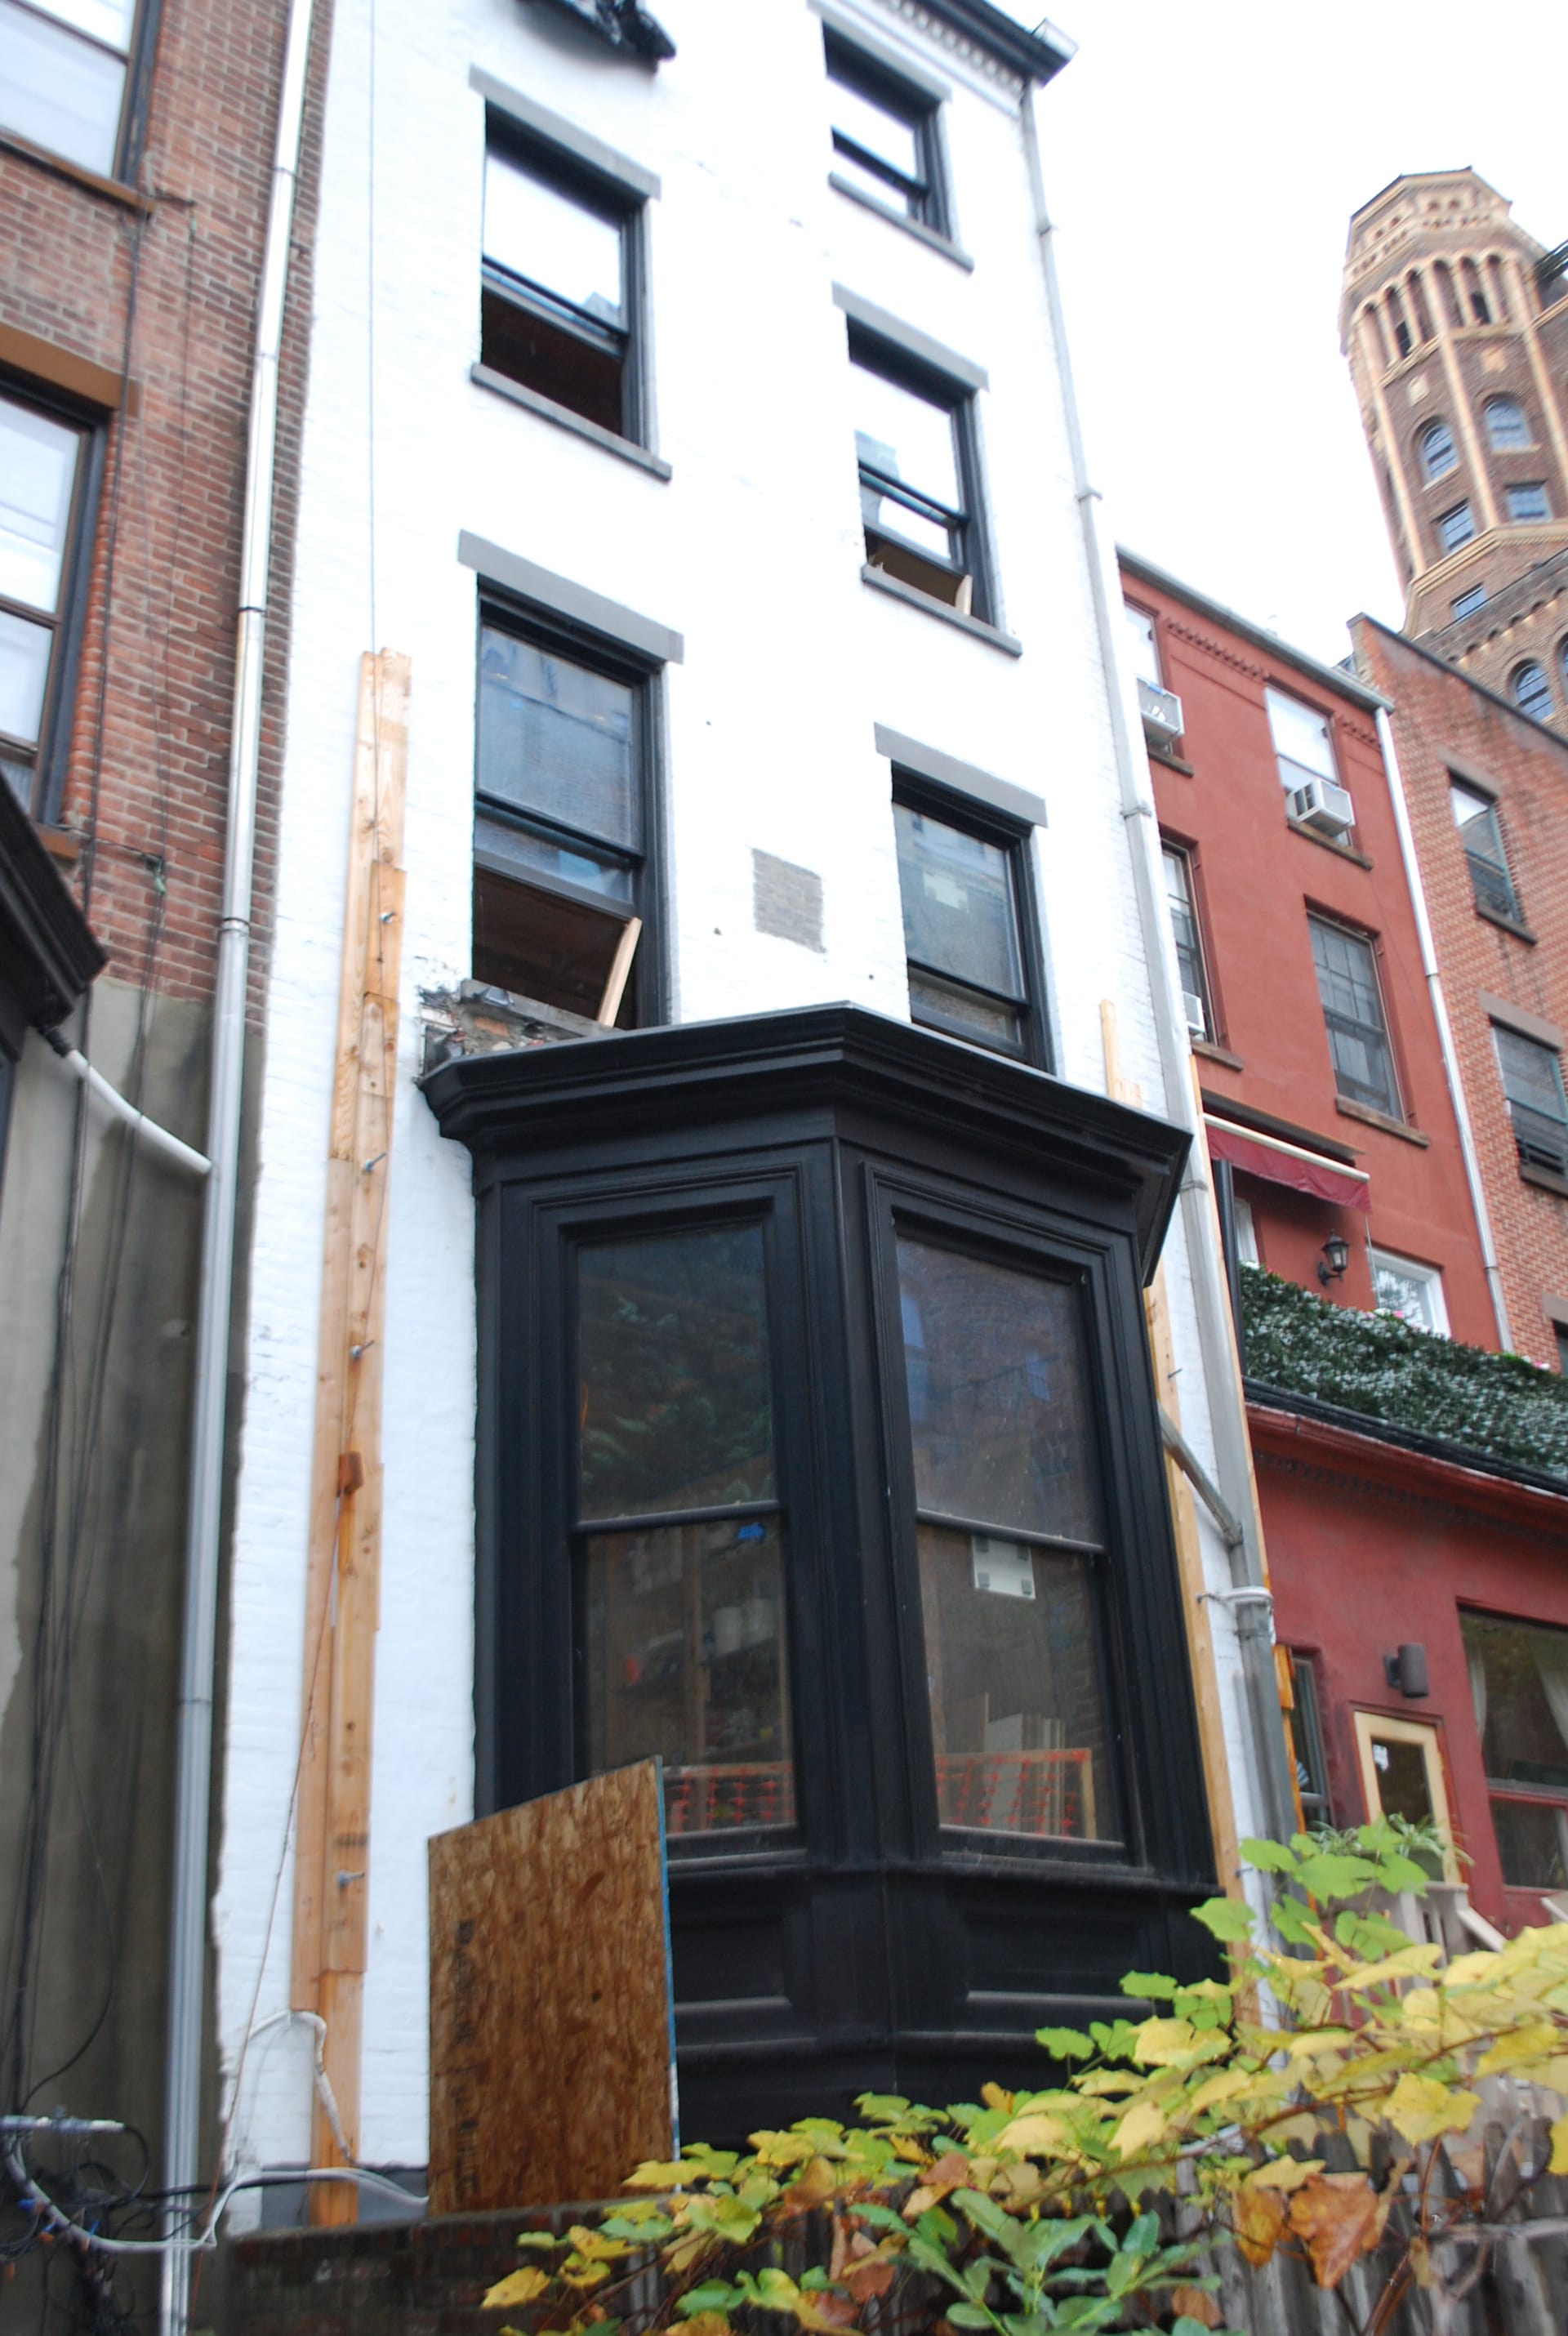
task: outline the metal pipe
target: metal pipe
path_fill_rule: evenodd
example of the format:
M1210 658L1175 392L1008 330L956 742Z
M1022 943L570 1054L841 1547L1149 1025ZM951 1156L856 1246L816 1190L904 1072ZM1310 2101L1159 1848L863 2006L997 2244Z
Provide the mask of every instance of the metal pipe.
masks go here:
M183 1640L178 1709L165 2080L164 2176L171 2230L184 2196L199 2183L211 1775L211 1744L224 1454L260 736L280 355L314 0L288 0L268 220L257 297L255 355L248 418L223 889L215 981L207 1152L211 1163L203 1227L187 1526ZM189 2258L172 2249L163 2258L161 2300L161 2336L186 2336Z
M1105 565L1093 510L1096 493L1088 480L1067 346L1032 97L1026 89L1020 110L1037 214L1037 233L1057 357L1074 483L1103 663L1141 933L1150 985L1167 1116L1199 1136L1171 931L1156 867L1158 834L1145 761L1141 778L1129 732ZM1234 1589L1266 1588L1242 1381L1209 1189L1191 1165L1181 1190L1180 1203L1221 1490L1242 1526L1243 1539L1229 1552ZM1247 1693L1251 1758L1261 1817L1271 1835L1285 1840L1297 1829L1297 1815L1275 1674L1271 1608L1261 1598L1236 1601L1233 1622Z
M211 1163L207 1157L181 1141L128 1102L109 1081L99 1073L76 1048L70 1046L54 1032L45 1032L44 1039L64 1066L110 1113L133 1131L137 1141L178 1166L200 1178L208 1177Z
M1401 774L1387 707L1376 708L1376 722L1388 776L1402 861L1415 914L1421 959L1438 1034L1446 1080L1457 1125L1464 1164L1501 1348L1512 1352L1513 1345L1499 1257L1495 1241L1454 1037L1447 1012Z

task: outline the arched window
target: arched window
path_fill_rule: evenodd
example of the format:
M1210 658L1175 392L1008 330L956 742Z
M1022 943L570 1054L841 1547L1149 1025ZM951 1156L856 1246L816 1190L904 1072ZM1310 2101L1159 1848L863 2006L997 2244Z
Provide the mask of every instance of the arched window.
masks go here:
M1490 443L1495 449L1505 450L1530 445L1532 442L1528 423L1523 408L1516 400L1506 396L1499 396L1489 401L1484 411Z
M1551 717L1553 707L1551 686L1545 671L1540 663L1531 659L1516 667L1510 678L1510 690L1516 706L1533 718L1544 722Z
M1457 457L1452 433L1446 422L1434 420L1420 433L1418 443L1424 472L1428 481L1436 480L1456 467Z

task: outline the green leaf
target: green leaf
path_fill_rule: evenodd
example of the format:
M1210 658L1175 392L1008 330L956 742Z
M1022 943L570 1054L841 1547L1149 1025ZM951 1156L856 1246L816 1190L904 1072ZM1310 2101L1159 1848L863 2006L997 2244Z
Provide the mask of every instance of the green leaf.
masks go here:
M831 2284L826 2270L818 2264L807 2270L801 2276L799 2285L803 2291L819 2292Z
M1249 1838L1242 1840L1240 1846L1242 1856L1257 1870L1293 1875L1297 1871L1298 1856L1293 1849L1268 1839Z
M1121 1992L1128 1996L1156 2000L1172 2000L1178 1993L1179 1982L1167 1975L1133 1971L1124 1975L1119 1983Z
M1378 1877L1383 1886L1392 1892L1410 1891L1417 1895L1425 1895L1431 1878L1427 1872L1414 1859L1399 1852L1378 1858Z
M1036 2030L1036 2041L1053 2058L1065 2060L1091 2058L1096 2048L1090 2038L1078 2029L1068 2028L1043 2028Z
M1239 1943L1251 1942L1254 1918L1251 1908L1242 1900L1216 1896L1193 1909L1194 1917L1217 1939L1224 1942Z
M1322 1852L1300 1863L1294 1876L1301 1889L1322 1904L1356 1896L1377 1879L1377 1866L1369 1860L1362 1857Z
M1151 2253L1158 2244L1159 2222L1157 2215L1152 2213L1144 2213L1136 2218L1122 2241L1120 2253L1144 2255Z
M706 2282L689 2290L678 2299L677 2309L681 2316L688 2318L708 2312L725 2312L740 2305L745 2300L744 2291L739 2287L722 2281L714 2280Z
M958 2326L973 2329L989 2329L994 2325L992 2315L979 2304L967 2302L959 2302L949 2307L945 2315L950 2321Z
M1271 1917L1274 1929L1281 1939L1294 1944L1311 1944L1311 1929L1316 1925L1317 1918L1312 1910L1299 1899L1282 1896L1276 1900L1271 1911Z

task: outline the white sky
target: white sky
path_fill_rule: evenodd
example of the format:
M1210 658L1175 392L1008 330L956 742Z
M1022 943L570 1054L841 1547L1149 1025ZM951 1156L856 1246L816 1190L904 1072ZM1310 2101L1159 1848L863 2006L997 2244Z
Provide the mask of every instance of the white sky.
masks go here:
M1350 212L1402 171L1471 166L1514 203L1514 217L1547 247L1568 238L1568 6L1563 0L1357 0L1285 5L1272 0L1057 0L1050 16L1078 42L1078 54L1038 101L1044 160L1090 468L1117 540L1328 662L1346 655L1345 619L1361 608L1398 624L1402 604L1337 327L1339 278Z

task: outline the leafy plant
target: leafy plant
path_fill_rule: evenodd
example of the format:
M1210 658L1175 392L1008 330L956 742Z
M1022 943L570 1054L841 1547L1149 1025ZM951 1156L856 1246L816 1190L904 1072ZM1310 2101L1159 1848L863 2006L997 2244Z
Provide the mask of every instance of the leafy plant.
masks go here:
M1126 1975L1127 2017L1038 2032L1061 2080L1017 2095L988 2085L980 2101L925 2109L897 2096L861 2096L859 2125L816 2117L753 2134L745 2154L689 2146L678 2162L640 2166L626 2185L636 2194L598 2225L519 2240L534 2258L489 2292L487 2304L529 2306L533 2328L614 2336L623 2319L693 2336L730 2336L735 2316L783 2315L807 2331L842 2332L905 2282L921 2283L908 2301L941 2329L1021 2336L1156 2328L1193 2336L1218 2326L1216 2252L1233 2246L1255 2267L1282 2250L1305 2260L1319 2286L1334 2289L1359 2259L1384 2248L1387 2273L1359 2336L1378 2336L1412 2283L1457 2293L1484 2267L1486 2245L1526 2214L1540 2175L1568 2173L1568 2115L1551 2127L1549 2165L1534 2168L1512 2148L1488 2170L1476 2082L1510 2076L1568 2091L1568 1926L1524 1932L1504 1948L1451 1961L1363 1908L1368 1892L1425 1892L1427 1877L1404 1832L1382 1819L1349 1837L1244 1844L1253 1866L1277 1878L1266 1942L1242 1902L1216 1898L1195 1911L1227 1952L1228 1977L1186 1984L1154 1972ZM641 2282L657 2270L657 2302Z

